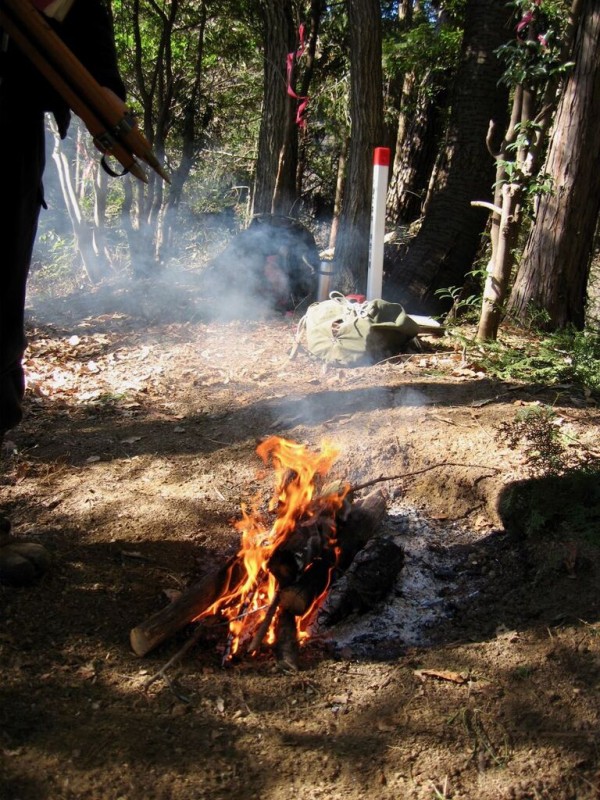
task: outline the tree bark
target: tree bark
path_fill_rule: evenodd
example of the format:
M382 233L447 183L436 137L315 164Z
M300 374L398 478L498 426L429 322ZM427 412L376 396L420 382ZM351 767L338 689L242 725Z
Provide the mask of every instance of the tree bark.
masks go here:
M597 133L600 123L600 8L594 0L584 0L574 50L574 68L566 83L558 108L546 162L546 170L553 179L553 192L540 198L537 215L525 247L519 272L510 297L509 312L524 323L532 313L542 311L546 317L545 326L549 329L561 329L571 324L581 329L585 321L586 291L595 230L600 210L600 138Z
M505 5L494 0L468 0L460 63L450 98L451 111L444 147L440 154L432 183L434 188L428 203L422 226L405 255L392 265L384 288L386 298L400 302L416 313L437 314L449 309L450 303L436 296L436 289L461 286L473 263L487 219L485 210L470 206L473 200L491 200L495 166L486 144L486 134L491 118L500 123L499 129L504 130L508 101L507 91L497 85L504 69L494 51L511 35L508 24L511 16Z
M349 137L345 136L343 140L338 158L338 165L336 181L336 188L334 201L333 214L328 243L328 248L335 248L340 221L345 187L345 178L347 158L349 149Z

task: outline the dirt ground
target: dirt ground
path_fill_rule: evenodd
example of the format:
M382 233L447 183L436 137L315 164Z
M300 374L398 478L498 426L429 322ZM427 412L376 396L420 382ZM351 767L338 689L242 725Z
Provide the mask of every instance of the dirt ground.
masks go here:
M32 300L26 419L4 444L1 477L2 503L18 535L45 544L52 554L52 569L33 588L1 588L0 793L1 800L254 800L314 799L327 800L586 800L600 797L600 624L598 599L599 553L595 545L564 528L535 539L520 536L499 513L499 501L515 483L528 477L525 453L498 440L499 426L528 404L550 404L573 440L594 448L600 424L598 404L571 386L547 388L497 382L464 354L455 336L423 340L423 352L363 368L325 370L302 349L289 360L297 319L277 317L249 323L213 320L191 284L149 287L141 299L118 285L53 301ZM437 595L422 610L443 598L445 614L409 643L380 630L379 649L335 648L318 638L302 648L298 673L282 672L269 649L221 667L222 633L211 625L179 664L145 690L145 683L182 647L193 631L188 627L142 659L130 651L129 631L169 602L169 595L221 565L239 546L233 524L244 501L257 494L269 497L273 481L254 452L258 441L274 434L318 449L325 439L340 449L332 475L356 484L382 476L404 476L382 483L408 545L415 517L436 531L436 550L447 558ZM409 562L400 574L396 595L411 583Z

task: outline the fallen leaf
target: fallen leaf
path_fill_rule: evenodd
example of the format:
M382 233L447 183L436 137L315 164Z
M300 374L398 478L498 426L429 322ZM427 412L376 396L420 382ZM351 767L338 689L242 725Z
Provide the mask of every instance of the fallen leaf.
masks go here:
M429 677L436 678L442 680L447 681L461 685L467 683L468 679L468 674L451 671L430 669L419 669L414 671L414 674L421 679Z

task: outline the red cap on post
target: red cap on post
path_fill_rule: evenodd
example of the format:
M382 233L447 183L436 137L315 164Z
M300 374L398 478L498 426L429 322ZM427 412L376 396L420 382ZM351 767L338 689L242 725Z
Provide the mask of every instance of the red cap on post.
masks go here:
M374 149L373 164L375 166L389 166L390 162L390 148L386 147L379 147Z

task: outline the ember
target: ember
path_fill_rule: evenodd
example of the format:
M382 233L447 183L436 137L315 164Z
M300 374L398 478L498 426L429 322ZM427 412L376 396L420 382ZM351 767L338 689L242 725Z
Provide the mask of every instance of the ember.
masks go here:
M275 471L275 488L267 513L275 516L272 522L259 510L257 502L250 509L242 507L242 519L235 524L241 535L241 547L232 568L238 572L239 580L195 619L219 613L229 620L229 640L225 658L229 658L241 649L250 652L257 650L264 639L271 644L279 638L278 631L290 629L290 621L284 617L291 614L295 619L294 632L298 639L306 637L306 629L322 597L326 594L332 569L336 566L339 553L336 537L336 518L350 489L349 485L336 483L323 487L322 482L339 454L332 446L324 445L320 454L312 452L302 445L271 436L256 449L265 464L271 463Z

